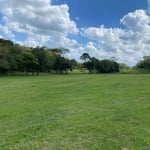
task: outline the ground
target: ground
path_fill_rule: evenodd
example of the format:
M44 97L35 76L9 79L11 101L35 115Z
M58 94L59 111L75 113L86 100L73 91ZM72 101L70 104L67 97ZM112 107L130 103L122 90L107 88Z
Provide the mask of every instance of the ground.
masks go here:
M52 75L30 76L27 77L23 76L0 77L0 149L5 150L13 149L14 150L34 149L45 150L92 150L113 150L111 149L120 150L149 150L150 148L150 75L146 74L141 75L137 74L114 74L92 75L85 74L81 75Z

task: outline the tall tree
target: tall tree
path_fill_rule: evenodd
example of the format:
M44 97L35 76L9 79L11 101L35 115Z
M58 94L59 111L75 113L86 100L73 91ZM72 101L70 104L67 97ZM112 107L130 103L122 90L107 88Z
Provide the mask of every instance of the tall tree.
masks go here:
M137 68L141 69L145 69L150 71L150 56L144 56L143 59L144 60L141 60L138 64L137 62L137 66L136 64Z
M33 53L36 58L37 58L39 66L38 64L39 68L40 73L41 72L43 72L47 71L49 61L48 58L49 60L48 55L47 48L45 47L35 47L37 48L32 48Z
M22 64L25 74L28 75L28 72L32 72L33 75L36 70L37 74L38 74L37 68L39 64L38 61L38 60L32 52L33 51L27 50L29 51L26 51L23 53Z
M83 53L80 58L82 60L85 62L86 62L90 61L90 57L91 58L89 54L87 53Z

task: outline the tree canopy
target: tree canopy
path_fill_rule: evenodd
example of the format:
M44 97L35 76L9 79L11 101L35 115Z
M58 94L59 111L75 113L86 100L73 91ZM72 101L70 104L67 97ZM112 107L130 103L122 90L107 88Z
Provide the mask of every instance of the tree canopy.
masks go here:
M108 73L119 72L119 64L113 60L111 59L100 60L94 57L92 57L87 53L83 53L81 57L79 58L83 60L84 60L83 66L89 71L89 73L95 72L98 73Z
M143 60L140 61L137 65L138 68L142 69L146 69L150 71L150 56L145 56L144 55Z
M45 72L64 73L68 73L69 70L78 69L83 69L81 68L88 70L89 73L112 73L119 72L121 68L128 70L129 70L129 67L124 64L118 64L115 57L113 57L109 59L99 60L98 58L92 57L87 53L83 53L80 57L82 61L82 63L77 62L75 59L70 59L66 57L66 53L69 53L69 49L65 48L49 48L44 46L40 47L29 47L16 44L9 40L5 40L0 38L0 73L6 73L10 75L12 73L17 71L20 72L25 72L23 73L27 75L30 73L38 75L41 72ZM145 56L142 60L137 63L136 68L140 69L144 69L150 71L150 56Z
M67 73L69 69L72 70L72 65L71 60L65 57L65 53L69 52L69 50L64 48L53 48L53 49L45 47L34 47L36 48L22 46L17 44L12 44L14 43L8 40L0 39L0 73L6 73L6 72L10 74L11 72L18 71L25 72L26 76L30 72L38 74L40 72L47 72L56 71L56 73Z

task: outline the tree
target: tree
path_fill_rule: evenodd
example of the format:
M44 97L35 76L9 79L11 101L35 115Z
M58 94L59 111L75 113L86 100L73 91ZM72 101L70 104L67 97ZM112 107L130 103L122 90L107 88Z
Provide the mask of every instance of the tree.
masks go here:
M7 43L6 45L2 44L1 46L0 44L0 54L1 64L4 64L1 62L5 62L4 65L5 63L5 68L7 71L10 76L10 74L11 72L16 70L18 69L18 65L19 61L18 63L20 56L20 51L17 46L10 44ZM6 66L7 63L7 68Z
M34 55L37 59L38 63L38 68L37 68L40 72L44 72L48 70L49 60L48 55L48 51L46 47L35 47L37 48L32 48L32 51Z
M123 63L121 63L120 62L119 67L120 72L125 73L129 72L132 68L133 67L130 67Z
M72 70L72 66L71 61L67 58L65 58L65 54L69 52L69 50L64 48L52 48L54 49L49 49L51 50L53 54L53 59L54 57L53 62L53 70L57 72L55 73L64 73L62 72L68 73L68 70Z
M29 51L25 51L23 54L22 63L23 69L26 75L28 75L28 72L32 72L33 75L36 70L37 74L38 74L37 70L38 64L39 66L38 60L32 52L33 51L27 50Z
M12 47L11 45L7 51L7 55L6 58L8 62L9 68L8 72L10 76L11 72L15 71L19 69L19 65L21 62L22 52L19 46L17 45L13 45Z
M80 58L82 60L85 62L86 62L90 61L90 57L91 58L89 54L87 53L83 53Z
M8 63L6 59L6 54L4 49L0 44L0 73L6 73L9 67Z
M61 55L61 56L65 57L65 54L68 53L69 53L69 49L63 48L54 48L50 49L50 50L57 55Z
M78 67L78 63L75 59L71 59L70 61L72 68L73 69L77 69Z
M9 65L8 67L8 63L5 59L1 59L0 57L0 73L6 73L8 71Z
M98 74L100 65L100 60L94 57L92 59L93 64L93 68Z
M99 67L98 72L104 73L108 73L119 72L119 64L117 62L110 60L104 59L106 60L101 60L99 64Z
M0 45L3 46L9 46L7 45L11 46L9 45L13 46L14 45L12 41L8 40L7 40L0 38Z
M89 72L90 73L94 72L101 73L108 73L115 72L119 72L119 65L114 59L108 60L110 59L106 60L108 59L102 60L100 62L100 60L94 57L90 57L88 53L83 53L81 57L79 58L82 59L84 61L83 64L84 68L86 68Z
M72 70L72 66L70 60L66 58L59 55L55 58L55 59L54 63L53 68L56 72L57 73L63 73L63 70L67 75L68 71L68 70Z
M137 66L136 64L137 68L141 69L145 69L150 71L150 56L144 56L143 59L144 60L141 60L138 64L137 62Z

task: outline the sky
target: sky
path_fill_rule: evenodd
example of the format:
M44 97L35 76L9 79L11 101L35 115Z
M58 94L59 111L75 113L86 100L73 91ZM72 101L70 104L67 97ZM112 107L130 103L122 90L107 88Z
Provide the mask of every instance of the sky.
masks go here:
M46 46L50 48L56 48L60 47L69 49L71 51L67 55L67 57L75 59L79 61L82 54L86 52L90 54L90 56L95 57L99 59L109 59L113 57L120 63L124 63L131 66L135 65L135 64L145 56L150 55L150 0L88 0L0 0L0 38L8 39L14 42L19 44L33 47L40 46Z

